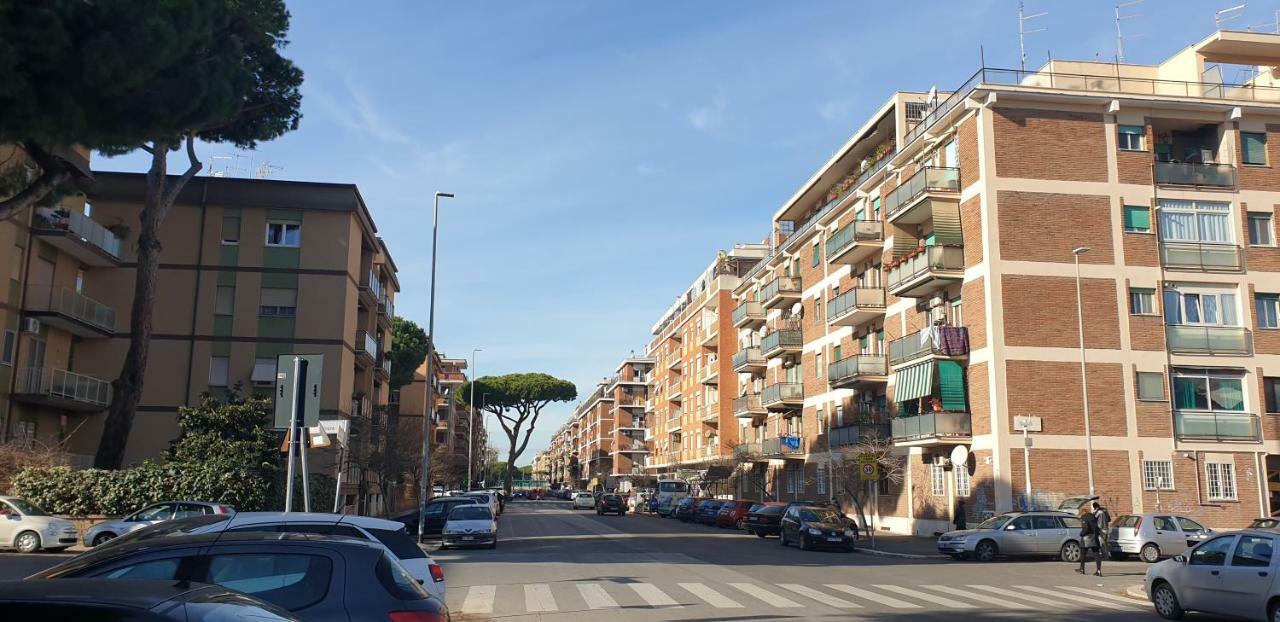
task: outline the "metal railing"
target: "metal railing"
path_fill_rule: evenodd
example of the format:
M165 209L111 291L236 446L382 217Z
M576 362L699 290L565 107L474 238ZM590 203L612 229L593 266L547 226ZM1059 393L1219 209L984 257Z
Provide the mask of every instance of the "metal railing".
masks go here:
M856 288L843 293L827 302L827 319L829 323L835 321L852 311L863 309L872 309L883 310L885 306L885 290L877 288Z
M384 373L390 375L391 371L392 362L390 358L384 357L380 357L381 359L380 366Z
M885 199L885 208L888 218L891 219L925 193L931 191L958 192L960 188L960 172L958 168L942 167L924 167L918 171L888 194Z
M761 352L766 356L776 353L789 348L800 349L803 345L803 334L801 330L797 329L785 329L774 331L762 338L760 348Z
M395 317L394 308L394 303L389 295L385 295L378 301L379 307L379 311L389 319Z
M35 367L29 367L21 370L15 393L43 396L73 401L91 405L106 407L111 401L112 391L111 382L102 379L58 369Z
M968 437L972 436L970 413L940 412L938 413L929 413L913 416L905 416L894 418L891 423L891 430L892 438L896 441L926 438L937 438Z
M736 325L747 319L758 320L762 320L766 317L761 302L749 301L744 301L735 308L732 315L732 322Z
M888 367L886 356L878 355L853 355L828 364L827 378L829 383L834 384L860 377L871 376L886 376Z
M355 340L355 349L357 353L365 353L377 359L379 354L377 342L373 335L364 330L357 330Z
M866 424L857 424L833 428L829 432L829 445L835 447L856 445L864 439L872 438L885 439L889 438L891 433L891 426L887 423L870 423Z
M50 312L69 317L109 332L114 332L116 324L116 312L113 308L76 292L70 288L47 285L34 285L28 287L28 293L24 303L28 310Z
M747 394L734 399L732 404L734 416L741 417L745 415L763 412L763 408L760 394Z
M745 366L762 366L767 363L759 347L749 347L741 349L733 355L731 362L732 366L735 370Z
M778 455L801 454L805 453L804 440L802 436L796 435L785 435L763 439L761 446L761 453L767 455Z
M121 239L116 234L81 212L64 208L38 208L31 228L61 230L74 234L81 240L102 250L114 258L119 259L122 246Z
M1243 327L1222 326L1169 325L1166 328L1166 341L1168 351L1175 354L1242 355L1249 355L1252 351L1252 332Z
M903 259L900 264L891 268L887 278L887 289L892 290L903 284L914 280L917 276L927 272L942 270L963 272L964 268L964 257L963 248L955 246L928 246L913 257Z
M1162 185L1194 186L1199 187L1230 188L1236 187L1236 175L1235 166L1228 164L1182 163L1174 162L1157 162L1153 164L1154 178L1156 183Z
M800 277L796 276L779 276L772 280L762 289L760 297L762 301L768 301L777 296L790 294L793 295L799 295L802 290L802 282Z
M1230 413L1207 411L1194 411L1174 410L1174 433L1179 440L1242 441L1258 442L1262 440L1260 418L1250 413Z
M944 356L962 356L968 354L968 336L966 327L946 326L936 326L927 331L918 331L889 342L889 361L891 365L898 365L929 354L936 354Z
M765 387L761 393L761 403L765 405L779 404L791 402L803 402L804 396L804 388L802 383L775 383Z
M829 261L857 243L862 242L879 242L883 240L884 230L882 222L873 220L857 220L839 229L828 238L825 244L825 257Z
M1162 241L1160 243L1160 256L1163 267L1211 271L1240 271L1243 267L1241 247L1232 244Z

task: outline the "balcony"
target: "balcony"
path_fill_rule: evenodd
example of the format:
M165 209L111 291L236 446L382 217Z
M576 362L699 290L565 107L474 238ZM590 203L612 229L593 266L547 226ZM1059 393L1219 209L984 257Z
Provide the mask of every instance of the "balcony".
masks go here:
M643 441L637 441L627 438L622 438L615 441L613 449L611 453L632 453L643 454L648 453L648 449Z
M759 302L747 301L742 301L734 310L732 316L733 325L737 328L755 328L763 324L765 320L765 314L764 307Z
M388 380L390 378L392 362L390 358L386 356L381 356L379 359L379 363L375 370L379 377L384 381Z
M719 424L719 405L718 401L713 403L704 404L699 411L700 421L707 424Z
M733 400L733 412L735 417L740 418L752 418L765 415L768 411L762 406L760 394L747 394Z
M1231 355L1246 356L1252 354L1252 333L1244 327L1220 326L1168 325L1166 329L1167 350L1174 354L1203 355Z
M672 359L667 365L667 369L679 373L683 368L683 360L679 352L675 352Z
M948 443L967 442L972 436L970 413L950 412L936 412L912 416L902 416L894 418L891 423L891 436L894 444L908 444L912 446L923 446Z
M706 363L699 371L697 379L700 384L707 385L714 385L718 384L719 376L719 360L711 360Z
M119 236L81 212L60 208L37 208L31 226L31 233L40 237L48 243L73 256L86 265L97 267L115 266L119 264L122 250L122 242Z
M765 309L773 309L797 302L801 299L802 283L800 276L780 276L769 282L761 291L760 298Z
M879 355L853 355L828 364L827 374L828 384L833 388L845 388L852 387L867 383L882 383L887 381L888 367L886 357Z
M714 349L718 347L719 328L718 323L718 318L712 318L704 323L704 327L699 333L699 343L702 347Z
M112 391L111 383L105 380L60 369L31 367L21 369L11 398L22 402L83 413L103 411L111 401Z
M731 362L733 370L738 373L742 373L762 371L766 368L767 362L759 347L749 347L741 349L733 355Z
M111 336L115 333L116 315L114 308L82 295L69 288L46 285L33 285L28 287L24 301L25 315L39 319L43 322L75 335L86 338L98 338Z
M379 301L383 296L383 287L378 278L376 269L372 268L367 271L359 286L359 294L367 309L373 308L377 306Z
M1167 268L1174 269L1213 272L1240 272L1243 267L1242 251L1239 246L1227 244L1188 242L1174 242L1161 240L1160 245L1160 254L1162 265Z
M388 324L391 324L395 315L394 308L394 303L390 296L385 294L378 300L377 305L378 314L381 320Z
M885 291L881 289L857 288L843 293L827 302L827 320L829 325L836 326L855 326L877 317L883 316L885 312Z
M864 423L832 428L828 435L830 447L854 446L865 440L890 438L892 426L888 423Z
M765 409L771 411L788 411L797 409L803 406L804 394L803 383L776 383L765 387L761 394L761 402Z
M1236 185L1236 173L1234 165L1225 164L1182 163L1168 162L1154 162L1153 166L1155 183L1159 185L1219 189L1234 189Z
M802 458L805 452L804 447L803 437L796 435L786 435L782 436L763 439L760 452L763 456L773 456Z
M680 386L676 386L668 395L668 402L681 403L683 397L682 390Z
M357 356L357 360L369 364L376 362L379 356L378 346L374 337L364 330L357 330L355 337L354 348Z
M926 246L910 255L902 257L897 265L890 268L887 279L887 289L889 293L902 297L924 297L962 279L964 275L964 259L963 248L958 246Z
M886 196L885 206L888 222L899 225L908 224L919 224L932 219L932 202L936 200L959 203L960 181L959 168L924 167Z
M1233 413L1202 411L1188 411L1174 410L1174 432L1179 441L1248 442L1261 442L1262 438L1259 416L1247 413Z
M890 342L889 347L889 364L896 367L927 357L957 358L967 356L969 352L968 328L951 326L935 326L925 330L916 332Z
M851 223L839 229L828 238L825 244L825 256L828 263L856 264L863 261L881 251L883 247L884 231L882 222L871 220L860 220Z
M803 335L800 329L783 329L774 331L763 337L760 350L765 358L775 358L786 353L797 353L801 351L803 344Z

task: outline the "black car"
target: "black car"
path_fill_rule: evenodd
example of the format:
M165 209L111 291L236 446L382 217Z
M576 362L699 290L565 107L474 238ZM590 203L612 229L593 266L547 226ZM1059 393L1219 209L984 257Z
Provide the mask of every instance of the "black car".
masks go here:
M286 622L299 620L285 610L221 586L172 581L112 579L76 579L0 581L0 609L8 620L46 620L88 622L196 622L230 620L253 620L257 622Z
M693 520L700 524L714 526L720 508L724 505L724 501L711 499L705 501L698 506L696 515Z
M683 522L688 522L694 518L694 509L697 503L703 499L691 497L683 497L677 504L672 512L673 517Z
M423 533L424 537L440 537L445 523L450 512L459 505L483 503L481 498L472 496L457 496L455 497L443 497L430 500L426 506L426 519L425 529ZM416 536L418 532L418 510L414 509L391 517L389 519L403 523L406 527L407 532Z
M828 506L791 506L783 513L780 523L780 543L784 546L795 542L801 550L821 548L836 548L850 552L854 550L857 534L854 524L835 508Z
M619 515L625 515L627 507L625 501L621 495L615 494L603 494L597 502L597 515L603 515L609 513L615 513Z
M778 535L780 531L780 524L781 518L787 507L780 504L760 504L751 508L747 514L743 529L762 538L772 535Z
M428 593L380 544L337 536L271 532L225 532L213 534L186 535L140 540L96 548L37 574L31 578L50 579L76 578L143 579L217 584L285 609L301 620L331 622L380 621L392 620L392 614L422 622L436 622L449 619L447 607Z

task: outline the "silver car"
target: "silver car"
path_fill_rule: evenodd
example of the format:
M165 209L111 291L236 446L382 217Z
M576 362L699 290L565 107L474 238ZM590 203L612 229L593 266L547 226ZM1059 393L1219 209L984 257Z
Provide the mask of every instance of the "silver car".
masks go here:
M83 533L83 544L87 547L95 547L115 538L147 526L179 518L194 516L221 514L233 514L236 510L232 506L218 503L191 501L163 501L146 506L122 518L106 521L95 525Z
M1067 513L1050 511L1035 512L1012 512L991 517L973 529L948 532L939 537L937 545L939 551L956 559L972 559L985 562L993 560L997 556L1055 556L1070 562L1079 562L1081 553L1078 536L1080 528L1080 519Z
M1189 548L1214 535L1214 531L1187 517L1173 514L1120 515L1112 523L1109 530L1109 547L1113 558L1122 559L1129 555L1137 555L1146 563L1155 563L1161 558L1182 554Z
M1261 530L1246 530L1212 536L1186 553L1158 563L1149 568L1144 579L1144 589L1161 617L1172 620L1180 619L1187 610L1262 621L1280 621L1280 588L1275 581L1278 571L1275 552L1277 532Z

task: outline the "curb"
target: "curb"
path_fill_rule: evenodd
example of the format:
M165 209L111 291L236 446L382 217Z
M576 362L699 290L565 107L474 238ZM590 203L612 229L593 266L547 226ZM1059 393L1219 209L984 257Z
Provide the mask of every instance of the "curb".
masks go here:
M947 558L942 555L914 554L884 551L880 550L859 547L854 550L860 553L864 553L876 556L895 558L912 559L930 559L935 560Z
M1125 591L1125 595L1132 598L1144 601L1148 601L1143 584L1137 584L1128 587Z

